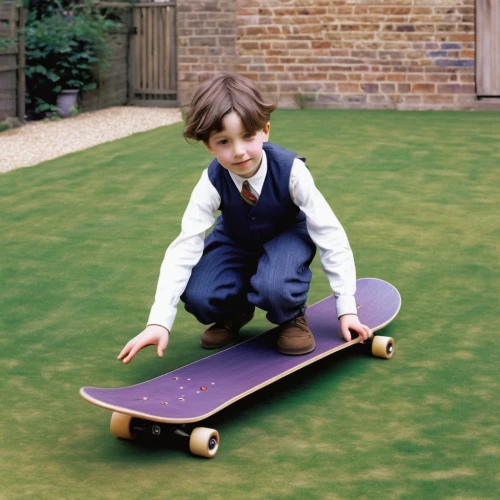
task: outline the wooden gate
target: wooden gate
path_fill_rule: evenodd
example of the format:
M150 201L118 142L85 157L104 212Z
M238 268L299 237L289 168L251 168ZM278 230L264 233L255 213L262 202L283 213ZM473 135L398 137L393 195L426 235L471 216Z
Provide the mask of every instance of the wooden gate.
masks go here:
M477 95L480 97L500 97L500 0L477 0L476 17L476 79Z
M133 8L133 32L130 47L130 62L129 89L130 103L143 106L178 106L177 94L175 7L175 1L167 0L163 2L149 3L136 3Z

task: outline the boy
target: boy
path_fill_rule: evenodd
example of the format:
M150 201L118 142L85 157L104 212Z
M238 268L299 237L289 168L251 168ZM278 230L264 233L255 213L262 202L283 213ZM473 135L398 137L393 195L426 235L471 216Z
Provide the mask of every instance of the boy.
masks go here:
M315 186L312 177L304 163L295 153L268 142L270 127L270 115L278 105L266 103L252 82L237 75L223 74L201 85L195 93L188 112L184 135L186 139L201 140L215 158L204 172L195 188L183 217L181 235L168 247L162 265L155 299L146 329L128 343L117 358L128 364L140 349L155 344L160 358L166 349L179 302L203 324L212 324L201 336L201 346L208 349L219 348L232 343L242 326L252 319L255 307L265 310L269 321L279 325L278 350L284 354L301 355L314 351L315 343L304 313L306 300L312 275L309 267L318 246L322 265L336 297L337 311L345 340L351 340L351 329L365 340L370 336L370 330L359 322L354 298L355 284L354 260L344 231L328 204ZM213 230L204 240L205 233L213 224L215 210L222 211Z

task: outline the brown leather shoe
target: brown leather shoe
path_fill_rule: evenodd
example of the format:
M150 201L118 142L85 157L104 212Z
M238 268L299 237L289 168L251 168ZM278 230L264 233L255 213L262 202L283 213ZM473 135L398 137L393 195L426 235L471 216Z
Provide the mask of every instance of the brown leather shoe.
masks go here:
M200 343L203 348L208 349L215 349L226 346L235 340L239 332L239 330L253 318L255 309L254 307L249 307L241 316L235 319L228 319L216 323L203 332Z
M314 337L308 325L307 320L305 315L301 315L288 322L280 325L281 331L279 335L277 343L279 352L289 355L302 355L311 352L315 349L315 342Z

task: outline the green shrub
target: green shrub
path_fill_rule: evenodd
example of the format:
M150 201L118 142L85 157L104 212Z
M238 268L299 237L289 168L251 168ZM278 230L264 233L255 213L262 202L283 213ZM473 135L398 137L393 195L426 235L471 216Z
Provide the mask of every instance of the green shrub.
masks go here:
M59 2L52 2L56 7L47 12L41 13L35 9L29 11L25 34L26 54L27 108L30 118L39 118L52 115L57 112L56 102L57 96L62 89L92 90L97 87L100 73L106 67L106 57L109 53L108 44L110 32L116 27L117 23L101 14L93 0L86 0L81 4L71 5L65 9Z

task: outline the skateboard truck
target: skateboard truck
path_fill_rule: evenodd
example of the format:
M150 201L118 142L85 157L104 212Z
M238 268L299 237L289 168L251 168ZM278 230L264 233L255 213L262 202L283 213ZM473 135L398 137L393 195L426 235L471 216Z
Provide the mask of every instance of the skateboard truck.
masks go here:
M166 429L173 435L184 439L188 439L190 452L194 455L202 457L211 458L217 453L220 441L219 434L216 430L204 427L196 427L183 424L179 425L171 424L161 424L143 419L134 417L113 411L110 424L110 431L113 436L121 439L134 440L140 435L150 434L156 436L161 436Z

